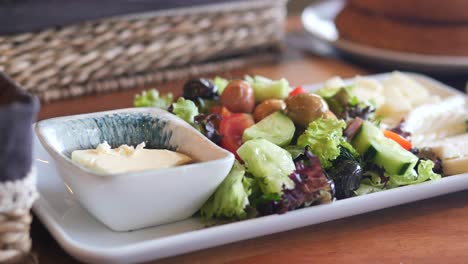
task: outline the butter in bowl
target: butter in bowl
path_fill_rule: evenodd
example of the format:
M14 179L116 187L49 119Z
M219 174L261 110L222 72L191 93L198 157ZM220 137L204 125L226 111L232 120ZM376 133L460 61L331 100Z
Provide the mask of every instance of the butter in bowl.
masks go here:
M59 173L65 183L76 198L92 215L111 229L117 231L128 231L183 220L193 215L213 193L229 172L234 162L234 156L213 143L184 121L163 110L151 108L136 108L48 119L37 123L36 132L41 142L56 162Z
M96 149L78 150L73 151L71 155L72 161L73 161L93 171L102 173L113 174L167 168L173 167L189 163L193 160L188 156L178 152L165 149L145 149L145 142L140 143L136 148L125 144L114 149L105 141L97 146Z

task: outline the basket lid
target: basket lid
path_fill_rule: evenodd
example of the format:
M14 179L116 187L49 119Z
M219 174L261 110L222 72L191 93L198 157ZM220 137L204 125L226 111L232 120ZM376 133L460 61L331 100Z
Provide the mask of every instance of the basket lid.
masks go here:
M0 1L0 35L5 35L36 31L59 26L64 26L89 20L93 20L122 15L135 14L143 12L156 11L187 7L233 2L250 1L248 0L105 0L93 1L87 0L83 1L65 0L26 0L20 1L9 0L5 1Z

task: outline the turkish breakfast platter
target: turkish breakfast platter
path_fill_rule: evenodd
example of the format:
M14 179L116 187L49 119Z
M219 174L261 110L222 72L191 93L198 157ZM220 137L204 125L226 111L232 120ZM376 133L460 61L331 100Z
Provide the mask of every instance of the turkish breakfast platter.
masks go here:
M83 261L95 263L110 262L119 263L138 262L161 258L346 217L467 189L468 185L468 110L466 94L423 75L399 72L359 77L344 80L337 76L319 84L293 87L286 79L274 80L264 76L248 76L233 80L221 77L191 79L184 84L182 97L176 98L171 94L160 94L156 88L135 95L133 108L48 119L35 124L34 164L38 174L38 189L40 196L34 207L35 213L67 252Z

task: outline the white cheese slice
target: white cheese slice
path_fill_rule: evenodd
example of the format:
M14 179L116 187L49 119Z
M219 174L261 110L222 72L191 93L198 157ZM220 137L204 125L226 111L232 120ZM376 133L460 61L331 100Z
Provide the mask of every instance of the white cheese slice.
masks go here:
M393 72L391 76L387 79L382 82L388 92L396 91L413 107L424 103L431 102L438 99L430 99L432 97L427 89L422 85L407 75L400 72Z
M451 175L463 173L468 172L468 133L459 135L439 140L425 144L426 147L430 147L442 160L443 162L444 173L447 175Z
M452 96L436 104L425 104L416 108L408 114L404 127L404 129L412 134L412 141L414 145L419 147L436 140L464 133L466 129L466 120L468 117L467 105L465 96Z
M462 158L468 155L468 133L467 133L443 139L425 144L426 147L431 147L436 154L443 159L451 159Z
M445 175L449 176L450 175L455 175L464 173L468 172L468 156L462 158L454 159L443 160L443 168Z
M355 78L354 84L354 88L352 90L352 94L357 97L361 101L368 101L374 103L375 107L378 108L382 106L386 102L385 98L383 94L384 88L378 81L368 78L364 78L359 76Z
M73 161L93 171L104 174L114 174L147 170L167 168L182 165L190 162L191 158L184 154L168 150L160 149L144 149L145 143L138 145L136 149L127 145L123 145L115 149L111 149L107 142L103 142L96 149L80 150L73 151L71 156Z
M407 97L406 93L402 91L406 88L401 87L406 84L400 82L399 78L395 79L393 74L392 76L382 81L384 88L384 95L386 99L385 103L380 110L384 114L390 115L396 113L405 113L409 112L412 108L412 104L410 98Z
M327 80L324 84L324 88L340 88L346 86L346 85L342 78L336 76Z
M440 101L440 97L431 95L426 87L416 81L407 75L399 72L394 72L387 78L382 81L383 88L383 95L385 98L385 102L381 107L377 109L377 114L383 116L384 118L383 122L387 124L391 127L396 125L412 110L416 107L423 104L432 103Z

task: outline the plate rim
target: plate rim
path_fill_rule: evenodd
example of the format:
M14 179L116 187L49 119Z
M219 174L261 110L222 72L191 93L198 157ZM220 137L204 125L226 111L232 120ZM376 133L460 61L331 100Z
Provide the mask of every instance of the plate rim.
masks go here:
M123 246L107 247L92 247L77 241L67 233L67 228L62 225L58 216L54 216L55 211L43 195L33 205L33 211L58 243L68 254L82 261L98 263L109 262L119 262L123 263L154 260L239 241L299 228L387 208L468 189L468 172L462 174L446 177L434 182L430 181L414 185L405 186L380 192L337 201L333 203L315 206L292 211L282 215L272 215L226 224L188 231L163 237L130 243ZM460 91L423 74L404 72L414 77L431 82L436 86L453 94L466 95ZM303 86L310 92L324 84L323 83L307 84ZM391 72L364 76L376 79L383 78L391 74ZM372 206L368 207L363 206L352 212L348 212L354 203L364 206L364 201ZM336 214L321 216L314 215L317 210L326 211L331 211ZM410 197L401 202L391 202L395 196ZM311 216L312 221L307 220L305 216ZM223 238L219 238L219 233L225 234ZM34 147L36 152L36 148L43 148L43 145ZM242 235L238 235L239 230L243 230ZM349 82L355 77L344 80ZM255 232L251 232L253 228L257 228ZM451 188L440 187L446 185ZM335 207L342 208L336 211ZM271 229L271 225L276 227ZM40 172L38 168L38 177Z

